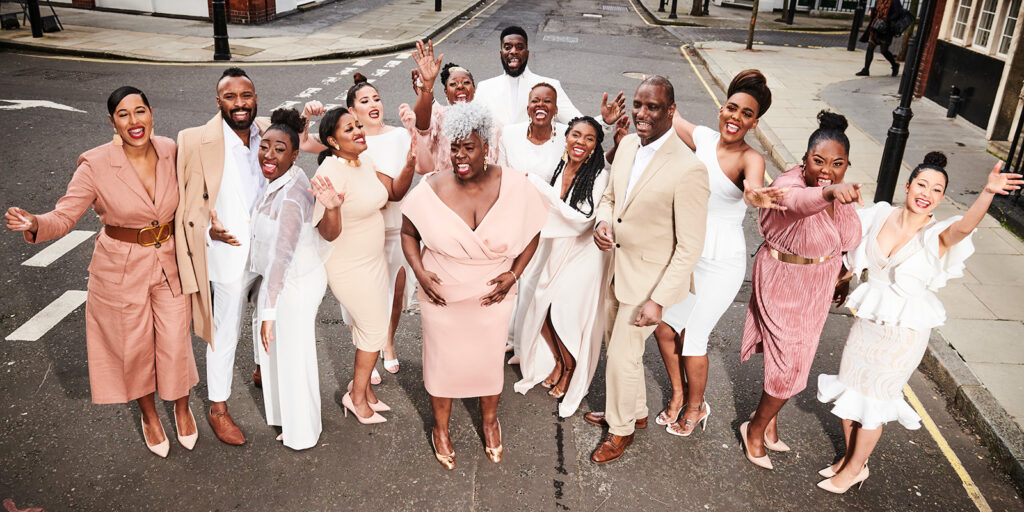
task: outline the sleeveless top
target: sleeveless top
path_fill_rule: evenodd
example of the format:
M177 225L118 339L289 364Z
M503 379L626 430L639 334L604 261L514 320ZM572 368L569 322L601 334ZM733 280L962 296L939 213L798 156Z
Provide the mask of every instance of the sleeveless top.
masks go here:
M693 138L696 149L695 153L699 160L705 164L709 177L710 195L708 201L708 209L705 240L702 257L708 259L727 259L744 257L746 253L746 245L742 225L746 210L746 205L743 199L743 192L722 172L717 155L717 145L721 134L705 126L699 126L694 129Z

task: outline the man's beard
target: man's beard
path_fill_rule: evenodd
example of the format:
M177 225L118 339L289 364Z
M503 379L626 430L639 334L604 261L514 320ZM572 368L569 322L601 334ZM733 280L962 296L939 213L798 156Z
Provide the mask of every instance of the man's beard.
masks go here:
M222 117L232 130L248 130L254 121L256 114L257 107L255 106L251 109L235 109L229 112L222 108L221 111ZM232 114L239 111L245 111L249 112L248 120L241 123L235 121Z
M527 59L521 57L521 64L517 71L513 72L508 65L504 59L501 60L502 66L504 69L505 73L512 77L519 77L526 69L527 63Z

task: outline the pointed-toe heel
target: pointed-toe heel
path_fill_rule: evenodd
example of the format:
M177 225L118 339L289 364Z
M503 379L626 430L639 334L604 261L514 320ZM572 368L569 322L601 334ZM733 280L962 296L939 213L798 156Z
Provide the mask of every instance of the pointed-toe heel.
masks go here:
M181 430L177 420L177 416L175 414L175 427L177 434L177 439L182 446L188 450L193 450L198 438L198 430L195 419L190 407L189 407L188 411L194 427L197 429L193 434L183 436L180 434Z
M164 440L160 443L155 445L150 443L145 430L145 423L143 419L140 419L144 440L149 450L156 455L162 458L166 458L169 452L170 443L164 431ZM163 431L162 423L161 425L161 430Z
M870 474L866 465L848 486L843 487L839 487L833 484L831 477L818 483L817 486L822 489L835 494L845 494L849 489L855 485L860 489Z
M364 418L357 413L350 394L346 393L342 398L342 404L345 410L345 416L347 417L348 412L351 411L356 419L362 424L374 424L383 423L388 420L375 411L371 416Z
M746 457L751 463L764 469L773 470L773 465L767 453L764 456L758 457L753 456L748 449L747 444L747 433L750 421L742 423L739 429L741 436L741 442Z
M431 440L432 446L436 460L447 470L453 470L455 467L455 454L454 449L451 454L443 454L439 453L436 447L436 442L434 436L433 429L431 432Z
M376 403L367 402L370 408L375 412L388 412L392 410L387 404L382 401L378 399ZM349 381L347 388L347 393L351 394L353 387L353 381Z
M494 463L498 463L501 461L503 453L503 444L500 442L501 438L501 427L499 421L498 425L499 435L499 446L493 448L486 446L486 439L484 443L485 453L489 460Z

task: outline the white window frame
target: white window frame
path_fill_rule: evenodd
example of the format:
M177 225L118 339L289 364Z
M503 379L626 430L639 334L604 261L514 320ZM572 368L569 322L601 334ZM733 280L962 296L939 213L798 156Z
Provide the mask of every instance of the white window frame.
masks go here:
M975 15L974 24L974 29L971 35L971 47L988 54L995 38L998 27L996 21L996 15L1000 10L1000 0L977 0L976 8L978 12ZM983 44L978 44L978 39L983 33L987 33L988 40ZM989 24L988 28L982 28L982 22L986 19L986 15L988 15ZM988 2L992 2L991 10L986 10L985 7Z
M996 55L1006 57L1012 44L1014 36L1018 26L1022 22L1019 17L1020 11L1020 0L1009 0L1009 2L1006 6L1006 11L997 42L994 43ZM1001 50L1004 41L1007 43L1005 51ZM1013 8L1015 1L1019 2L1015 11Z
M950 31L950 40L960 43L965 43L968 35L968 30L971 24L972 14L975 6L975 2L981 0L958 0L955 4L952 19L952 23ZM961 37L956 37L958 26L962 26L963 30ZM961 21L961 14L966 13Z

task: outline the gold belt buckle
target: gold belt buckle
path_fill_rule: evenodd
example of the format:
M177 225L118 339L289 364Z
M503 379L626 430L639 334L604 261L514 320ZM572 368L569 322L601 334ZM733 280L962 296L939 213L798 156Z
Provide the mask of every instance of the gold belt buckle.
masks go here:
M137 243L142 247L154 246L158 247L165 242L171 237L171 231L169 228L169 223L165 223L157 226L153 226L145 228L139 230L137 237ZM153 242L143 242L143 233L147 232L150 232L153 239Z

